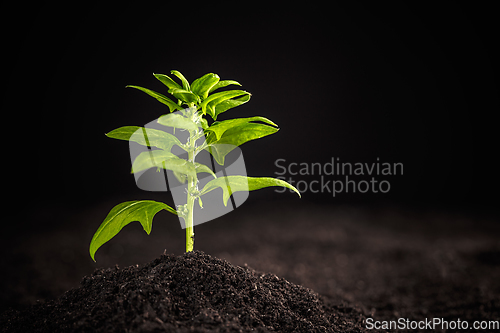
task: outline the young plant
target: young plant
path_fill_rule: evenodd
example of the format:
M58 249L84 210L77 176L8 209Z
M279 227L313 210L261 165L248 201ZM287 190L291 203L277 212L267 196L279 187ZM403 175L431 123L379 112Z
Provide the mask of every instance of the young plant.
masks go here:
M168 92L177 102L164 95L142 87L130 85L126 86L143 91L168 107L170 112L158 118L158 124L189 132L189 138L183 143L174 135L162 130L133 126L121 127L106 134L109 138L131 141L143 146L156 149L141 153L135 159L132 165L132 174L154 167L160 169L171 170L179 181L183 182L187 181L186 202L175 209L164 203L150 200L140 200L124 202L112 208L94 235L90 244L90 255L95 262L95 252L105 243L115 236L123 227L134 221L139 221L148 235L151 231L153 218L160 210L165 210L183 219L186 227L186 252L193 251L194 243L194 222L193 218L194 204L197 199L202 207L201 197L217 188L221 188L223 192L223 202L225 206L232 194L238 191L250 191L272 186L279 186L289 188L301 196L297 189L283 180L264 177L259 178L236 175L217 177L210 167L195 161L198 154L203 150L208 151L219 165L223 165L226 157L232 150L246 142L272 134L278 131L277 125L270 120L259 116L216 121L220 114L249 101L252 94L242 90L215 91L230 85L242 86L234 80L221 80L217 74L210 73L196 79L191 85L180 72L174 70L170 72L180 80L180 84L168 76L161 74L153 75L168 88ZM200 190L198 186L198 174L205 172L215 178L210 181ZM174 146L180 147L186 154L186 159L180 157L171 152Z

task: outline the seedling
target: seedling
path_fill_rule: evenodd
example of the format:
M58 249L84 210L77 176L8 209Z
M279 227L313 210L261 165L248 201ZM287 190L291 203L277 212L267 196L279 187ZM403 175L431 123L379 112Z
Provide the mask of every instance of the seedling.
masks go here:
M277 125L269 119L260 116L217 121L220 114L249 101L252 94L242 90L215 91L230 85L242 86L234 80L221 80L217 74L210 73L196 79L191 85L180 72L174 70L170 72L180 80L180 84L168 76L161 74L153 75L168 88L168 92L177 102L164 95L142 87L130 85L126 86L137 89L153 97L168 107L170 112L158 118L158 124L190 133L188 139L183 143L174 135L165 131L143 127L131 126L122 127L105 134L111 138L136 142L137 144L151 148L156 148L140 154L136 157L132 165L132 174L152 168L171 170L179 181L187 183L186 203L175 209L164 203L150 200L140 200L124 202L112 208L94 235L90 244L90 255L94 261L95 252L118 233L126 225L134 221L139 221L148 235L151 231L153 218L160 210L165 210L183 219L185 223L186 235L186 252L193 251L194 239L193 209L196 201L202 206L202 196L220 187L223 192L222 200L225 206L233 193L240 191L250 191L273 186L279 186L291 189L301 196L296 188L283 180L264 177L249 177L238 175L218 177L209 166L196 162L196 156L203 150L207 150L218 164L223 165L226 157L234 148L246 142L272 134L278 131ZM213 178L202 189L198 188L198 173L209 173ZM174 146L180 147L186 154L186 159L171 153Z

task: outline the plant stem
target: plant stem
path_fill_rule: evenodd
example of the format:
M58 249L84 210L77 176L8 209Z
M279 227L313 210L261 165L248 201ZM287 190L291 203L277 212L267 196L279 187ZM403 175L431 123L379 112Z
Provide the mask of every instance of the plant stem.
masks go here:
M186 224L186 252L190 252L193 251L194 247L194 234L193 217L194 203L195 199L189 192L189 188L191 188L192 181L190 178L189 183L187 198L187 206L188 212L185 220ZM193 177L188 177L191 178Z
M197 189L197 176L188 176L187 202L186 206L187 210L187 216L185 217L186 229L186 253L193 251L194 247L194 222L193 218L194 204L196 197L192 195ZM195 157L196 143L196 133L190 131L189 147L188 154L188 161L194 164Z

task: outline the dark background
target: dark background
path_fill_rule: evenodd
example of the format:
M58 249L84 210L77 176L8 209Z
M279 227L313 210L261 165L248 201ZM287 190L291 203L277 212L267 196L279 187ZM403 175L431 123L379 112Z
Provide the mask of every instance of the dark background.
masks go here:
M142 125L167 112L166 107L140 92L124 87L128 84L144 86L161 92L164 86L151 75L178 69L191 81L209 71L240 82L253 95L250 103L223 114L222 119L259 115L270 118L280 126L281 131L270 137L243 145L248 174L252 176L274 176L276 159L283 158L288 162L329 162L333 156L344 162L400 162L404 164L404 175L388 177L392 187L388 194L343 194L339 195L304 193L302 200L334 205L340 203L384 204L489 214L497 212L498 187L496 121L495 114L499 111L497 54L493 52L497 27L492 8L460 5L452 2L434 6L404 5L328 4L310 2L306 4L279 7L248 5L207 7L190 4L166 4L159 7L136 4L108 8L102 5L64 8L51 5L25 8L8 8L3 12L16 18L16 23L4 23L5 63L3 110L5 127L4 166L8 166L6 180L12 180L9 192L16 209L9 211L19 218L19 210L35 218L39 209L69 209L75 212L105 199L116 198L142 199L150 195L137 189L131 176L127 143L106 138L103 134L123 125ZM250 200L297 199L291 195L267 190L251 193ZM311 181L319 177L294 176L295 180Z
M310 2L279 7L242 3L200 5L185 2L156 6L140 3L119 6L22 4L2 7L3 85L2 95L4 192L0 265L0 310L54 298L75 287L96 268L147 263L165 251L176 254L184 252L184 233L173 216L161 211L155 219L152 234L147 236L138 223L132 223L98 251L95 264L87 252L93 234L112 207L125 200L154 199L172 204L171 194L139 191L130 172L128 143L107 138L104 134L123 125L145 125L168 111L165 106L135 89L124 89L128 83L161 91L165 87L151 75L177 69L191 81L209 72L238 81L252 94L251 102L222 114L221 119L261 115L279 124L279 133L242 145L248 176L275 176L277 159L300 163L328 163L332 157L351 163L398 162L404 165L404 175L375 178L390 181L390 193L340 194L304 192L302 197L267 189L251 192L248 201L234 212L197 227L195 248L232 262L275 274L340 301L359 302L390 317L423 318L429 313L441 318L498 318L500 264L497 143L497 116L499 106L497 14L492 7L444 2L433 6ZM319 176L296 176L294 180L316 181Z

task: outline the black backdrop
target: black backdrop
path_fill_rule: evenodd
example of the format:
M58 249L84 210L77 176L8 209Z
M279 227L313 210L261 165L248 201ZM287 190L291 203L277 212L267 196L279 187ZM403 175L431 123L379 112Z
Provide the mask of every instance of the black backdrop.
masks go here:
M164 87L151 75L177 69L191 81L209 71L239 82L253 95L250 103L229 111L221 119L259 115L267 117L279 124L281 130L273 136L243 145L248 174L252 176L275 176L277 159L300 163L329 162L333 156L344 162L399 162L404 164L404 175L389 177L392 189L386 194L341 194L333 198L331 193L304 193L303 199L327 204L346 203L387 203L486 212L496 211L498 197L497 144L495 114L499 111L497 54L492 51L497 39L495 19L492 8L447 3L439 6L403 5L327 4L310 2L296 6L274 7L253 5L199 6L193 3L166 4L159 7L138 3L107 8L100 5L80 7L44 6L6 9L17 21L13 24L4 22L5 67L3 108L5 135L3 161L13 203L34 214L43 205L57 209L65 204L79 210L100 200L121 196L140 199L145 196L133 185L127 143L105 138L104 133L123 125L143 125L167 111L166 107L138 91L124 88L128 83L160 90ZM249 197L271 200L278 196L270 189ZM317 176L295 176L296 180L313 181ZM281 194L285 199L296 200L291 194Z

